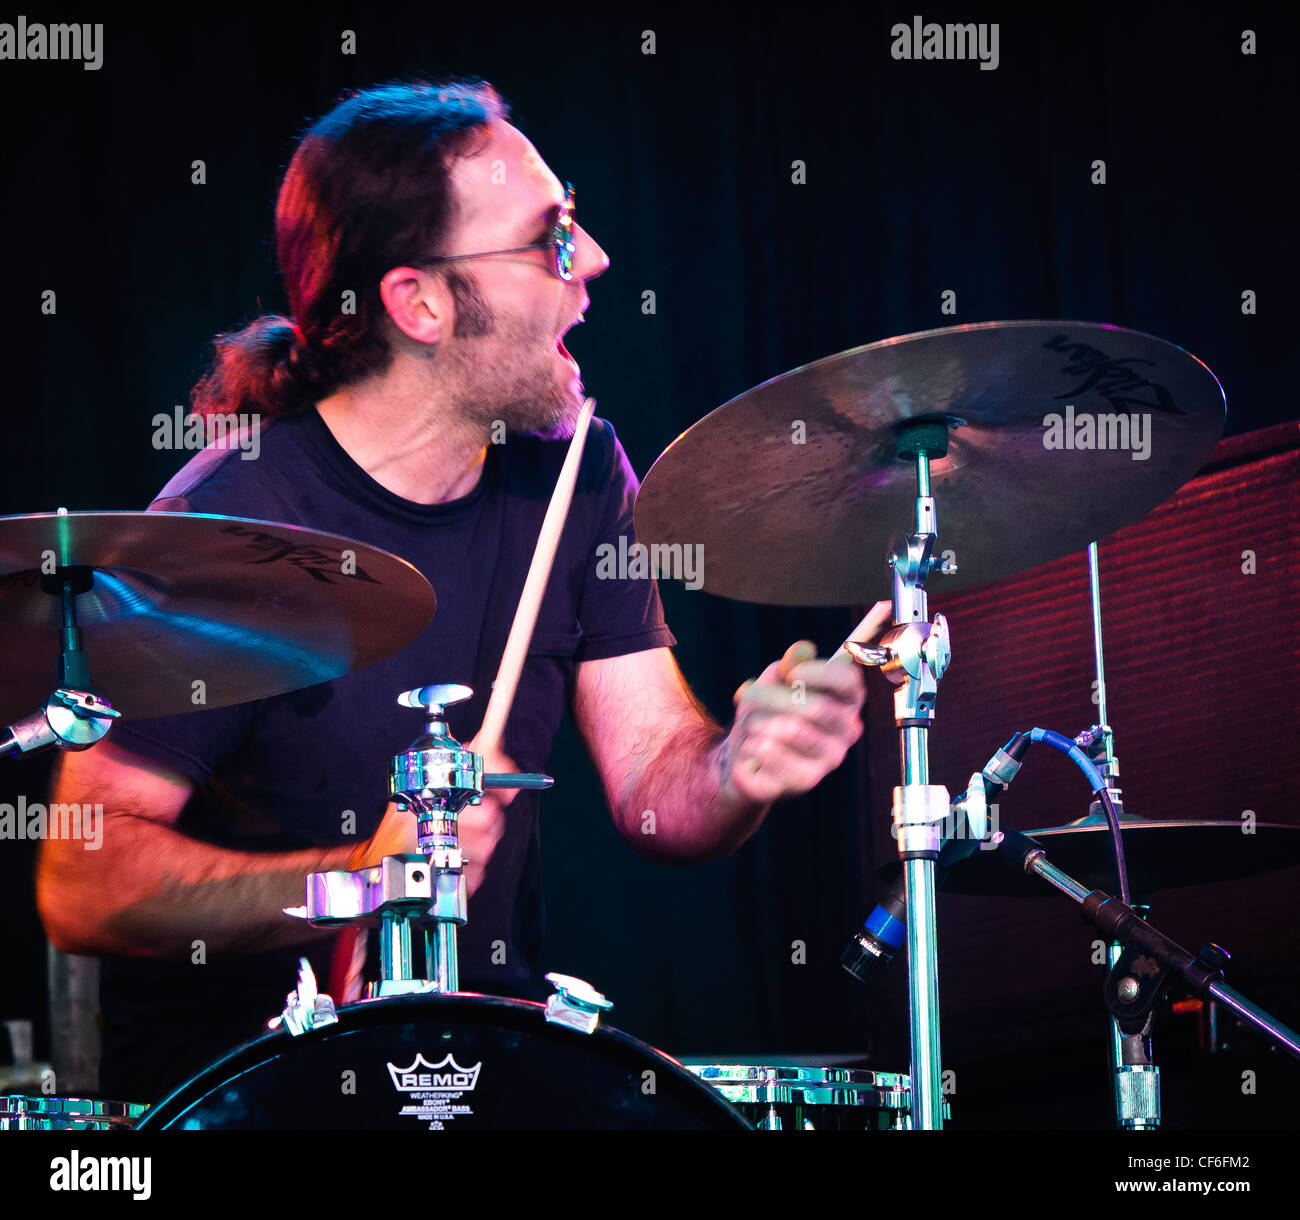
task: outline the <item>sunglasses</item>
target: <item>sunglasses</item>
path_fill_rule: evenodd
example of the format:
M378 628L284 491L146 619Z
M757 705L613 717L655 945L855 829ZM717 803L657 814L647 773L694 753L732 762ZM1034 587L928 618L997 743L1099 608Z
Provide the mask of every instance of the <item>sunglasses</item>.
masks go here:
M549 239L545 241L524 246L498 250L438 257L427 261L431 264L465 260L537 250L549 250L553 252L555 273L563 281L572 281L575 250L573 234L573 217L575 194L573 186L565 182L566 195Z

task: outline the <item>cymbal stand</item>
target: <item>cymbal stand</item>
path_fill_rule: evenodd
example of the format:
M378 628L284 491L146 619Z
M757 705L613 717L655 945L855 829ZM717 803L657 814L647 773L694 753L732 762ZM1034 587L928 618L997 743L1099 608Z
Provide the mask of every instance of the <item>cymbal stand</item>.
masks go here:
M930 623L925 582L932 569L953 572L956 566L936 558L937 511L930 487L930 460L947 454L948 424L934 419L905 424L895 444L898 458L914 460L917 479L914 532L894 539L888 559L893 575L894 626L874 648L846 644L847 651L861 664L875 666L895 685L895 720L900 736L902 784L893 790L892 830L903 862L906 894L911 1048L912 1117L915 1130L938 1130L942 1125L942 1095L935 908L935 867L951 808L947 788L929 783L928 733L934 714L938 683L951 659L947 621L938 613Z
M62 750L81 751L89 748L103 738L120 715L91 683L87 656L82 647L82 634L77 622L76 597L94 586L94 570L86 567L67 566L40 577L43 591L60 599L62 618L56 688L38 711L0 729L0 757L18 757L56 747Z
M457 928L467 922L467 891L463 869L466 862L458 840L458 814L466 805L480 803L484 791L492 789L546 789L554 783L549 776L533 774L484 774L482 756L466 749L448 730L443 709L469 698L473 692L467 686L444 684L404 692L397 700L402 705L426 711L425 732L391 761L389 792L399 808L416 814L419 852L386 856L379 865L354 871L333 870L308 874L306 906L286 909L286 913L324 927L361 923L379 928L381 978L368 986L367 998L423 992L445 993L459 991ZM423 967L417 967L413 947L423 940Z

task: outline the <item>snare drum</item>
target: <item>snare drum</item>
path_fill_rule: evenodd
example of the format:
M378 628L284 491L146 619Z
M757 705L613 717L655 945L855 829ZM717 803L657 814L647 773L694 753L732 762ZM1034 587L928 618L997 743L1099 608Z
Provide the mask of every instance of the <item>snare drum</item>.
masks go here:
M90 1099L11 1095L0 1097L0 1130L54 1130L63 1131L128 1130L136 1126L149 1107L144 1104Z
M545 1019L543 1004L474 994L460 993L399 996L363 1001L339 1008L338 1021L295 1036L282 1028L232 1052L153 1107L138 1129L386 1130L581 1129L744 1129L750 1125L725 1099L667 1056L603 1022L590 1034Z
M898 1130L911 1128L909 1075L866 1070L755 1064L688 1064L688 1068L741 1111L758 1130Z

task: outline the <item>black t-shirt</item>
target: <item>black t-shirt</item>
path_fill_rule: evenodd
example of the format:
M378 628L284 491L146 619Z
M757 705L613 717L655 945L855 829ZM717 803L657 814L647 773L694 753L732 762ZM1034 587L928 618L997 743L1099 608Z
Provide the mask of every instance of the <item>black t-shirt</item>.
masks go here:
M431 581L439 603L432 622L419 638L395 654L337 680L272 698L175 717L121 722L114 733L115 744L181 771L198 785L176 828L203 841L247 851L277 851L358 843L376 829L386 806L388 763L423 730L420 712L396 705L400 691L431 683L464 683L476 692L471 700L447 709L449 729L465 743L477 733L567 443L514 435L488 449L481 479L470 495L431 507L401 499L372 479L348 456L315 410L263 423L257 460L243 460L237 448L199 452L165 487L150 509L215 513L299 525L377 546L407 559ZM596 418L590 426L575 491L504 737L504 749L522 771L544 771L578 663L673 644L653 580L613 579L596 564L596 547L634 541L632 515L637 479L609 423ZM128 1100L154 1100L203 1065L258 1033L295 983L297 957L306 955L324 986L333 938L301 948L244 956L207 952L204 963L114 957L101 959L102 1093ZM464 989L526 995L542 928L537 793L517 797L459 936L461 985ZM345 811L355 814L355 833L344 834Z

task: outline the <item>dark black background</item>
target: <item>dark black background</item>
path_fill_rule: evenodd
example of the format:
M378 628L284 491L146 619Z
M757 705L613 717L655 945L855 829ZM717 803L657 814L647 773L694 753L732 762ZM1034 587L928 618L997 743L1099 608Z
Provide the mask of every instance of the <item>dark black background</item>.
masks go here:
M151 416L185 402L214 333L284 304L269 247L275 190L297 134L345 89L407 74L476 73L494 82L543 156L578 188L579 218L612 255L612 269L592 286L588 324L569 338L601 413L613 421L638 473L688 424L760 380L843 348L956 322L1055 317L1117 323L1173 340L1207 362L1226 388L1229 434L1295 417L1287 301L1296 262L1290 173L1297 92L1294 24L1201 3L1070 7L699 5L678 9L647 2L631 6L266 6L251 16L226 6L27 14L31 20L105 22L105 65L0 62L0 116L8 191L0 266L5 390L0 513L143 507L187 455L153 450ZM567 726L551 762L558 786L544 801L549 924L542 966L588 977L615 1000L614 1023L677 1055L839 1054L897 1045L899 1032L836 965L845 935L870 908L874 884L861 867L867 820L858 770L850 763L806 799L777 810L757 837L726 862L671 872L641 860L616 837L579 738ZM681 668L714 714L727 718L732 690L803 634L832 648L851 624L850 612L762 609L663 586ZM31 845L0 845L5 900L0 1015L41 1015L43 947L30 896ZM928 20L1000 22L1000 66L891 60L889 26L917 12ZM1009 1063L1007 1089L1025 1098L1028 1123L1054 1068ZM0 771L0 793L40 799L44 761ZM1241 54L1241 28L1257 30L1259 54ZM957 316L940 315L940 293L957 292ZM1242 316L1243 290L1258 293L1259 314ZM339 53L342 30L356 30L356 55ZM791 940L807 943L807 965L791 964ZM191 185L193 160L206 161L207 185ZM1106 161L1107 184L1090 183L1093 159ZM41 315L44 290L57 292L57 315ZM806 162L807 184L791 183L792 161ZM641 54L644 30L656 32L656 54ZM1095 1086L1106 1111L1100 1041ZM656 293L656 314L642 314L644 291Z

